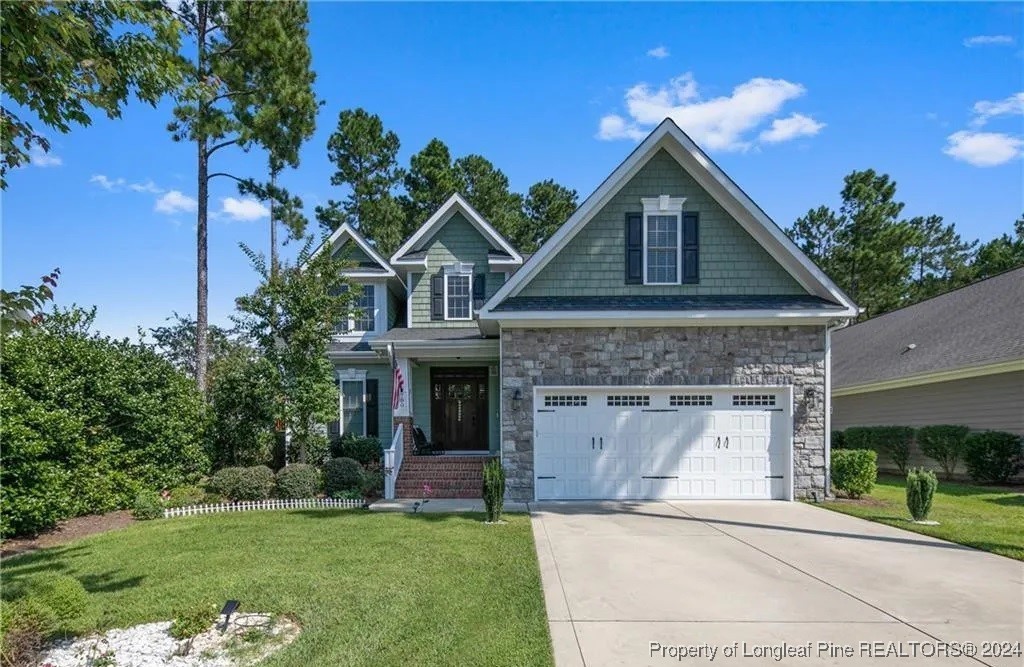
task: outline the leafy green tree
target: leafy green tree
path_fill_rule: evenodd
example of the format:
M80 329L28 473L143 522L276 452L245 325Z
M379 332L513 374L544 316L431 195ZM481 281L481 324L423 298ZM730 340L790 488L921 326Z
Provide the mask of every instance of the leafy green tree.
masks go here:
M460 180L453 166L449 149L440 139L434 138L421 151L410 158L410 165L404 176L403 181L406 192L401 199L408 223L408 228L416 229L452 195L460 189Z
M185 87L179 98L169 130L176 141L190 141L197 146L197 289L196 384L205 392L208 357L208 262L207 258L209 183L216 177L230 177L238 182L240 192L272 200L276 214L299 225L305 219L295 210L300 202L274 183L262 183L226 171L210 171L210 159L221 150L233 147L247 151L256 146L267 151L271 174L286 166L298 166L300 145L314 132L317 103L312 86L314 79L308 42L308 9L305 3L288 0L277 2L248 2L241 0L185 0L176 12L192 42Z
M521 195L511 192L507 176L484 157L476 154L471 154L457 159L454 163L453 168L459 191L465 196L466 200L506 238L514 240L523 233L522 229L525 223L523 212L523 199Z
M91 331L96 309L53 310L41 323L5 340L3 373L0 377L0 440L3 444L3 465L0 469L0 533L4 537L48 528L64 518L129 507L139 491L160 489L195 481L210 469L204 445L205 422L204 403L191 380L145 344L102 336Z
M209 438L209 454L214 467L268 465L272 460L272 448L276 439L275 426L276 375L271 363L247 345L239 344L233 346L225 355L210 360L210 384L208 394L210 419Z
M0 112L0 144L3 154L0 163L0 188L6 188L6 171L29 161L32 150L49 151L49 141L24 117L26 110L48 129L65 134L75 125L90 125L94 110L116 119L130 96L153 105L181 83L184 65L178 55L180 23L160 2L132 2L125 0L104 0L95 2L77 1L67 2L41 1L4 3L0 18L0 80L3 102Z
M273 368L275 384L275 418L281 420L292 436L292 458L304 463L317 459L326 451L326 439L319 426L337 417L338 391L326 352L337 323L350 311L350 297L342 271L345 261L326 252L312 252L313 240L311 236L300 251L296 264L282 263L275 274L271 272L264 257L243 245L244 250L264 282L252 293L237 299L241 327L249 334L257 350Z
M915 242L911 251L914 257L914 276L911 288L911 300L915 302L939 294L953 286L956 276L963 275L969 265L974 248L978 241L966 243L956 231L953 223L945 225L942 216L913 217L909 222L916 235Z
M576 191L563 186L550 179L533 184L530 188L524 202L525 223L521 226L521 232L513 241L523 252L534 252L561 227L577 208L578 195Z
M399 137L392 131L385 130L381 118L360 108L352 110L343 110L339 115L337 128L328 141L328 156L337 169L330 179L333 186L349 186L349 194L341 201L330 200L326 206L317 208L317 218L327 234L335 230L346 221L374 242L383 254L390 255L399 245L407 233L405 215L393 191L402 181L404 171L398 166L397 155L400 145Z
M42 310L48 302L53 299L53 290L57 285L60 274L60 268L55 268L50 274L42 276L40 285L22 285L20 289L12 291L0 289L0 336L5 336L13 331L22 331L40 323L44 317Z
M159 354L184 373L194 377L196 365L196 322L189 316L183 316L175 312L166 320L169 324L147 330L154 341L155 347ZM231 353L238 343L233 340L236 332L214 325L210 325L207 332L210 363Z
M966 272L965 282L970 282L987 278L1011 269L1024 265L1024 214L1014 222L1014 235L1004 234L978 247L974 261Z

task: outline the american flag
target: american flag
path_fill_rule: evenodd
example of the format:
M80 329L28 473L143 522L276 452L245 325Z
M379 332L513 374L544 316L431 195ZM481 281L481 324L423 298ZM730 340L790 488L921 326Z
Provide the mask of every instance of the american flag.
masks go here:
M401 396L404 389L404 378L400 368L397 364L394 368L392 404L392 409L396 410L399 406Z

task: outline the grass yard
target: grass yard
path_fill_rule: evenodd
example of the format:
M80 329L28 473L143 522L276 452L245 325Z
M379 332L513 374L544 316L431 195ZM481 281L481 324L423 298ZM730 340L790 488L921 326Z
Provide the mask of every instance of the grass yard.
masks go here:
M939 526L927 526L911 523L905 501L905 478L881 475L871 495L858 500L838 500L822 503L822 507L908 530L966 545L1019 560L1024 560L1024 492L1004 488L977 486L940 480L929 519L940 522Z
M241 600L241 611L267 611L293 615L304 629L300 639L262 664L270 667L321 665L552 665L551 645L528 515L509 515L505 526L485 526L481 515L407 514L341 510L331 511L255 512L157 520L4 561L5 586L41 572L62 572L79 578L102 609L104 629L172 618L172 610L208 601Z

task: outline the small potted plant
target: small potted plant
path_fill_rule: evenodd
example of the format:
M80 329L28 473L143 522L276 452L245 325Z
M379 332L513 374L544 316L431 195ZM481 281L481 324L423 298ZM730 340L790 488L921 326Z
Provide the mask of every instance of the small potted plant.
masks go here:
M931 510L935 491L937 487L937 480L935 475L932 471L921 469L912 469L907 473L906 488L906 500L907 506L915 523L926 525L938 525L937 521L929 521L928 516Z

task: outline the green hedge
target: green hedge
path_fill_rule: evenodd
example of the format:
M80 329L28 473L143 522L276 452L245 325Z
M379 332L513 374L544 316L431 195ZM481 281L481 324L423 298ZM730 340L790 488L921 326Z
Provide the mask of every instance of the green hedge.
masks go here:
M313 498L320 494L323 488L323 474L321 470L312 465L297 463L283 468L277 472L275 482L275 496L282 499L296 499Z
M959 462L964 455L969 428L961 425L932 425L919 428L916 434L916 440L923 454L936 461L942 468L947 479L952 477Z
M340 497L347 492L360 492L363 479L363 469L359 462L351 458L333 458L326 462L323 468L326 495L333 498Z
M136 495L144 489L156 490L198 480L210 467L203 443L205 420L203 401L192 381L146 346L89 333L94 313L76 310L54 312L44 323L25 332L7 335L3 341L3 372L0 376L0 440L3 444L3 465L0 469L0 538L33 533L55 526L58 521L75 516L131 507Z
M870 449L893 462L901 474L906 474L911 446L914 436L914 429L906 426L869 426L867 427L852 427L844 430L845 448L861 450Z
M870 449L846 449L833 451L831 455L831 483L834 488L853 498L858 498L862 495L870 493L877 479L877 453Z
M966 441L964 460L971 478L978 482L997 483L1007 483L1024 468L1024 454L1022 454L1022 437L1012 433L995 431L984 431L969 434Z
M330 447L332 458L352 458L364 466L381 463L382 447L380 439L376 437L362 437L346 435L332 440Z
M237 467L223 468L212 475L208 482L208 490L232 501L243 501L264 500L270 498L273 492L275 477L273 471L265 466L254 466L250 467Z

